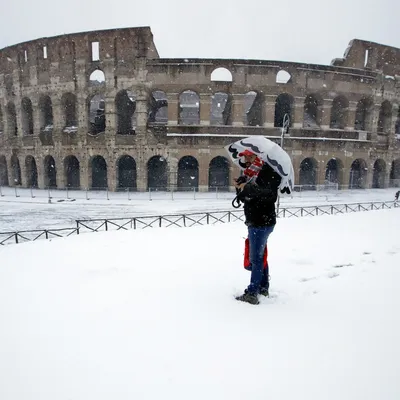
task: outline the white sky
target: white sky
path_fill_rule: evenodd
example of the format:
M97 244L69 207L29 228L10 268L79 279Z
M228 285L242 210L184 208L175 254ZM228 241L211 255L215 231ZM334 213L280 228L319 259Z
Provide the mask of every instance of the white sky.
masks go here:
M189 0L141 0L119 0L90 2L82 0L55 1L45 0L16 0L10 1L0 0L3 5L0 18L0 48L37 38L75 32L123 27L150 26L153 32L155 42L161 57L188 57L265 59L328 64L333 58L342 57L350 39L357 38L382 43L400 48L400 0L382 0L376 2L361 0L336 0L332 1L304 0L282 0L278 1L264 0L203 0L194 2Z

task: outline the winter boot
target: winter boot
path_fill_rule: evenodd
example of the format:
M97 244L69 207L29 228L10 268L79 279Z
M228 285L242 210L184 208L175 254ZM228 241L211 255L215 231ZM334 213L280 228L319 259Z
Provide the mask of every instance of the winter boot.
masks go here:
M260 288L260 294L266 297L269 297L269 290L266 288Z
M243 295L236 297L236 300L246 302L250 304L255 305L259 304L257 294L250 293L246 290Z

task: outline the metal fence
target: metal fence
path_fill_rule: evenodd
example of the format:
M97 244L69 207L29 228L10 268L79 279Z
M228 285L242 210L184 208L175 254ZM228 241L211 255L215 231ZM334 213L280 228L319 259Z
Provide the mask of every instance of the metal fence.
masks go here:
M106 202L111 201L128 202L132 201L181 200L230 199L235 190L233 187L226 188L214 187L187 187L181 188L173 187L169 187L161 189L157 188L149 188L145 191L140 191L131 188L119 189L116 191L111 191L106 188L76 189L66 188L62 189L52 188L41 189L35 188L8 187L0 186L0 199L6 200L15 198L24 199L33 199L40 200L51 203L54 202L93 201ZM307 196L311 194L317 197L322 196L327 193L340 193L347 190L363 190L365 189L355 187L351 188L347 185L339 185L336 183L325 183L318 185L295 185L292 195L292 197L298 197ZM400 181L392 180L391 187L400 187Z
M228 223L244 219L243 210L223 211L201 212L196 213L153 216L144 216L127 218L97 219L76 220L76 227L54 229L38 230L31 230L15 232L0 232L0 245L2 245L62 237L91 232L110 231L127 230L134 229L180 227L190 227L198 225L210 225L220 223ZM328 205L280 208L278 214L278 218L304 217L311 216L343 214L354 212L399 208L400 202L374 202Z

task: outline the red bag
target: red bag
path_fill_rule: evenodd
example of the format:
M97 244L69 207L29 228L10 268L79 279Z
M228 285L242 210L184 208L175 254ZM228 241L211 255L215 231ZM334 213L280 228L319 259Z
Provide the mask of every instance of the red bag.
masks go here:
M244 268L247 270L251 271L251 268L249 256L249 240L247 237L245 240L244 265ZM268 258L268 253L267 246L265 247L264 256L264 260L263 258L264 265L264 269L266 269L268 265L267 256Z

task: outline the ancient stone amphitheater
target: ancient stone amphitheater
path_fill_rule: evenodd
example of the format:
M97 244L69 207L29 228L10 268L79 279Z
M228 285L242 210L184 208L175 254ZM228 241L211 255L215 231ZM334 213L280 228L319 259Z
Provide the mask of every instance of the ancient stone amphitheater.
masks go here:
M226 190L238 172L228 161L223 146L247 135L264 135L279 143L284 114L290 115L290 130L285 134L284 147L293 159L297 184L310 189L330 182L345 188L360 188L398 186L400 182L400 49L361 40L352 40L343 57L334 59L329 66L278 61L219 59L167 59L159 57L150 28L142 27L80 33L40 39L0 49L0 186L76 188L123 190L174 189Z

